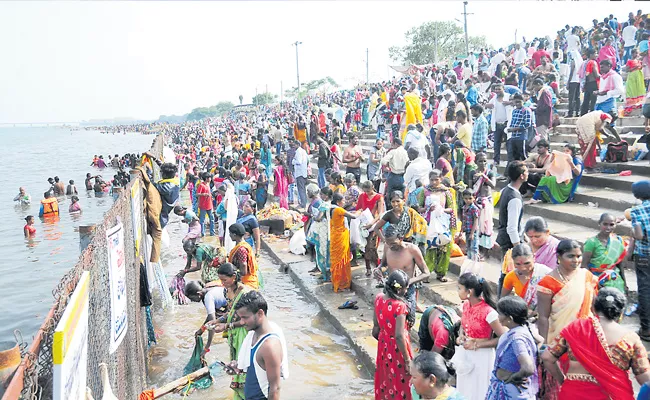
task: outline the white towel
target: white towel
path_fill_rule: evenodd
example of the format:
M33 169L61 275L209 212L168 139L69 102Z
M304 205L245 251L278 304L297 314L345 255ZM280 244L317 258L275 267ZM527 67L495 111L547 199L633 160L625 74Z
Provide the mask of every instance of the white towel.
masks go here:
M253 339L254 331L249 331L240 348L239 351L237 363L237 368L246 371L250 365L250 355L253 345L252 341ZM288 379L289 375L289 371L288 364L289 366L286 341L282 330L275 322L268 321L272 328L272 333L277 334L281 342L283 357L281 365L281 375L283 379Z

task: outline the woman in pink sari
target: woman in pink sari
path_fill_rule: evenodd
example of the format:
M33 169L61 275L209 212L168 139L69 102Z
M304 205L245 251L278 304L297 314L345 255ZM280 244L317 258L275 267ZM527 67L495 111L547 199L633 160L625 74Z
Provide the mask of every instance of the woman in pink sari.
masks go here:
M650 381L650 364L646 350L637 334L624 328L616 322L621 318L627 299L618 289L605 287L601 289L594 303L596 315L574 321L567 326L550 342L547 350L543 353L542 358L545 367L561 385L558 399L634 400L634 391L627 372L631 369L640 386ZM559 358L568 353L569 365L567 372L563 373L558 364Z
M611 70L615 70L617 63L616 50L613 44L613 37L609 37L606 41L605 45L601 48L597 59L599 64L604 60L609 60L612 64Z
M274 174L274 196L278 197L278 200L280 208L288 209L288 186L287 169L286 164L282 155L277 155L275 158L276 168L275 166L273 170Z

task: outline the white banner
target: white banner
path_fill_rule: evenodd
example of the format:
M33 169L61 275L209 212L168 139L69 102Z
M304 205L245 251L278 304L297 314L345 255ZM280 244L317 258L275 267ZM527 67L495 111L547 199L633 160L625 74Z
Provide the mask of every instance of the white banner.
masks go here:
M84 271L55 330L52 347L53 367L53 400L84 399L86 393L88 334L88 314L89 282L89 272Z
M111 354L118 348L126 333L128 324L127 317L127 308L128 304L127 300L126 283L126 268L124 246L124 234L122 222L110 229L106 232L108 249L109 278L111 302L111 326L110 345L109 350Z
M142 234L141 230L142 226L142 201L140 195L140 181L136 179L131 189L130 197L131 199L131 210L133 231L134 237L135 250L136 260L140 254L141 240Z

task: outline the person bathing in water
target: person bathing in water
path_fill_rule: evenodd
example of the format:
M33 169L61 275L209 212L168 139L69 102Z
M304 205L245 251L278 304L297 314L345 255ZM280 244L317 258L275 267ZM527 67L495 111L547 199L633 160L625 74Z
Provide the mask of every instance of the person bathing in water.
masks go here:
M81 206L79 202L79 197L75 195L74 194L71 198L71 203L69 207L69 212L72 213L80 213L82 210Z
M25 219L26 223L23 229L24 231L24 236L27 238L34 236L36 233L36 229L34 226L34 218L32 215L28 215Z
M78 192L73 180L69 180L69 184L66 189L66 195L78 195Z

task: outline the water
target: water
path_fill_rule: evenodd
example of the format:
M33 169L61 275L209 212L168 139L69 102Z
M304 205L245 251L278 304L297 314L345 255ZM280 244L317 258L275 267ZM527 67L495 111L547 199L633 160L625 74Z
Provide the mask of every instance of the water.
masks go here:
M348 399L365 399L372 398L374 391L373 381L356 357L344 338L321 315L317 306L308 302L293 283L288 275L279 272L267 254L263 252L259 260L260 268L264 274L265 286L263 293L269 304L269 318L281 326L286 337L290 362L290 379L282 382L281 397L289 399L310 399L325 398ZM205 309L200 303L179 306L154 314L155 331L159 334L158 344L154 345L150 353L149 376L150 387L159 387L181 377L183 368L191 356L194 344L194 333L205 320ZM168 227L171 239L170 249L163 250L162 260L168 279L185 264L180 241L188 226L172 222ZM229 387L230 377L224 374L216 379L212 387L192 393L187 399L232 399L232 391ZM228 344L224 340L216 336L207 357L208 364L218 360L229 362ZM198 279L198 272L186 275L186 280ZM171 394L170 398L180 398Z
M13 329L20 329L29 342L42 323L53 302L52 291L66 271L76 263L79 255L79 241L78 226L97 223L113 203L112 197L96 198L92 192L87 193L84 186L85 173L101 174L106 181L116 173L110 167L102 171L89 166L95 154L103 154L106 160L109 154L142 153L150 148L153 137L136 134L115 135L83 130L73 131L63 128L0 128L0 170L6 171L0 175L0 206L8 212L0 224L0 235L2 242L0 249L0 273L3 278L3 300L0 304L0 341L13 340ZM67 212L71 200L64 197L59 198L60 218L57 222L43 222L38 219L38 212L43 194L49 187L47 177L59 176L67 186L68 180L73 179L77 187L83 211L81 215L72 215ZM24 217L31 214L35 216L36 237L32 239L25 239L23 233ZM32 197L32 205L23 207L12 202L20 186L24 186Z

